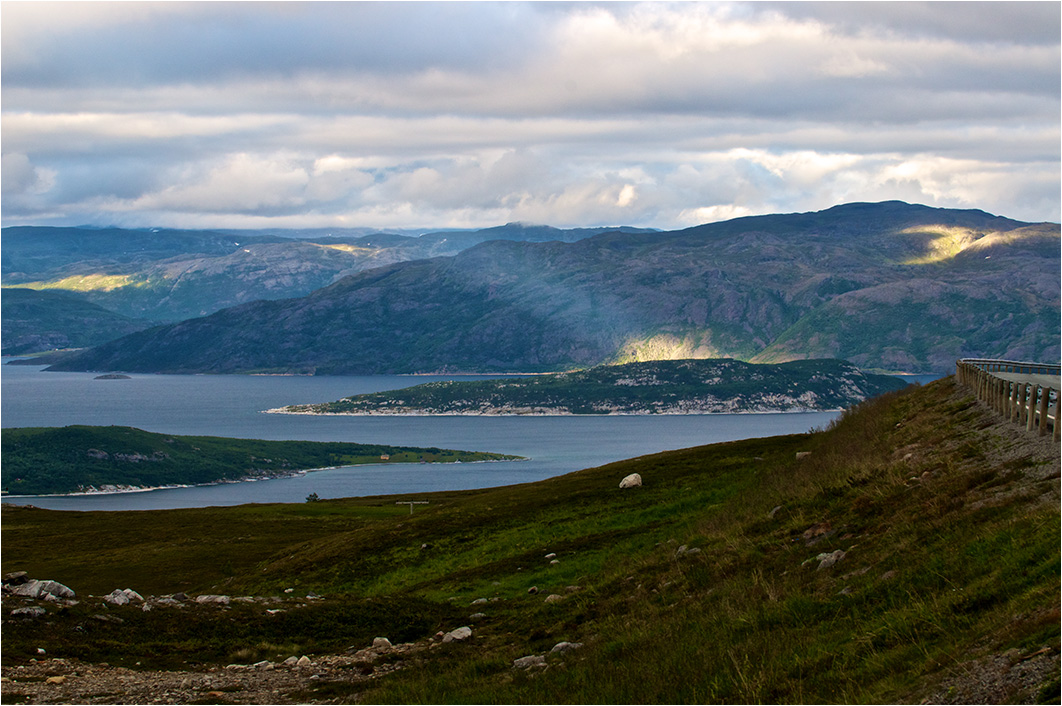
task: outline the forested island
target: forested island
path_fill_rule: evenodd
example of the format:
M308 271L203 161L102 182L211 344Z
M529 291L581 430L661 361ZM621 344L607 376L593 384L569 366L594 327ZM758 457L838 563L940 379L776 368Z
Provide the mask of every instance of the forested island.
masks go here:
M110 492L281 477L312 469L349 465L422 462L437 463L517 460L521 457L500 454L431 448L406 447L337 442L279 441L159 434L123 426L76 426L57 428L5 428L0 434L3 461L2 486L3 494L22 495Z
M807 360L776 364L752 364L730 359L689 359L602 366L580 371L491 380L432 382L404 389L352 396L330 403L290 406L266 411L273 413L308 414L417 415L572 415L595 414L691 414L814 411L842 409L882 393L904 387L906 383L897 377L864 373L843 360Z

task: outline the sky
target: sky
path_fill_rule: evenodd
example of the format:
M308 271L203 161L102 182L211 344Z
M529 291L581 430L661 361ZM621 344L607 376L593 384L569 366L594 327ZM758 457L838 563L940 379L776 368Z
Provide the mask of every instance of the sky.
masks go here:
M0 223L202 228L472 228L517 221L562 227L628 225L674 229L746 215L821 210L843 202L898 200L940 207L975 208L1025 221L1060 221L1061 3L519 2L5 2L0 3Z

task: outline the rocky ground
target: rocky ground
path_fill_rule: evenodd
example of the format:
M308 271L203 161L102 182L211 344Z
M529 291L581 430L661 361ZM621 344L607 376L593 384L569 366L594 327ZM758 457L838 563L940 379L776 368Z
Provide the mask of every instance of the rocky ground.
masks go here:
M437 636L429 642L392 645L385 639L376 639L373 646L343 654L295 657L280 663L262 662L251 665L234 664L200 670L178 671L139 670L44 657L26 664L4 667L2 681L3 703L68 704L235 704L356 703L358 685L412 664L423 651L443 647L445 637Z

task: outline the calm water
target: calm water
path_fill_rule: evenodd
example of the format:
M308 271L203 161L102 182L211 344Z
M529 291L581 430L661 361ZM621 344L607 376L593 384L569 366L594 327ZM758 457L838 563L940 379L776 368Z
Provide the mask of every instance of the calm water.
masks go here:
M559 417L320 417L262 414L261 410L297 403L327 402L346 396L453 378L442 376L387 376L349 377L132 375L130 380L97 380L89 373L45 373L39 367L0 365L0 423L4 427L91 425L124 425L161 433L269 439L323 440L490 451L530 457L522 462L440 465L405 464L340 468L276 480L96 496L4 498L3 502L26 503L53 509L84 510L138 510L270 502L302 502L311 491L325 498L479 488L529 482L644 454L730 440L801 432L826 425L837 413L674 416Z

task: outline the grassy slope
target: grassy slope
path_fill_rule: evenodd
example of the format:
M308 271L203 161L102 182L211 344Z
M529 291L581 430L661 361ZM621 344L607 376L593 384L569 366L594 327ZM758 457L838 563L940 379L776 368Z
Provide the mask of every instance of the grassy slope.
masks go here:
M281 475L301 470L334 466L385 463L476 461L511 459L515 457L490 453L335 442L281 441L159 434L122 426L105 427L74 425L60 428L10 428L2 430L3 490L12 494L68 493L105 484L151 487L175 484L199 484L244 478Z
M110 639L77 637L61 620L5 634L5 661L29 656L40 643L53 655L106 658L113 664L158 653L160 659L249 661L369 642L374 633L410 641L467 623L469 613L484 611L471 642L425 653L406 669L366 685L320 684L321 697L370 688L365 700L385 702L608 702L892 702L924 699L947 670L981 655L1059 647L1059 550L1058 449L997 423L948 380L868 402L823 433L736 442L649 456L524 486L422 496L432 502L410 516L390 498L349 499L302 506L262 506L149 513L66 513L4 508L4 568L63 581L85 594L128 586L146 593L192 590L279 594L287 586L328 595L329 600L289 614L282 639L254 607L239 607L242 633L223 620L212 633L198 618L160 639L163 611L128 611ZM513 658L544 653L562 639L587 644L539 674L511 670ZM815 556L839 549L848 553L833 569L816 570ZM635 470L645 478L644 488L620 492L618 479ZM1056 680L1033 698L1058 698ZM681 544L701 549L701 553L676 557ZM478 597L502 599L484 606L469 606ZM542 601L550 592L565 596L559 604ZM547 552L557 552L560 564L549 565Z

